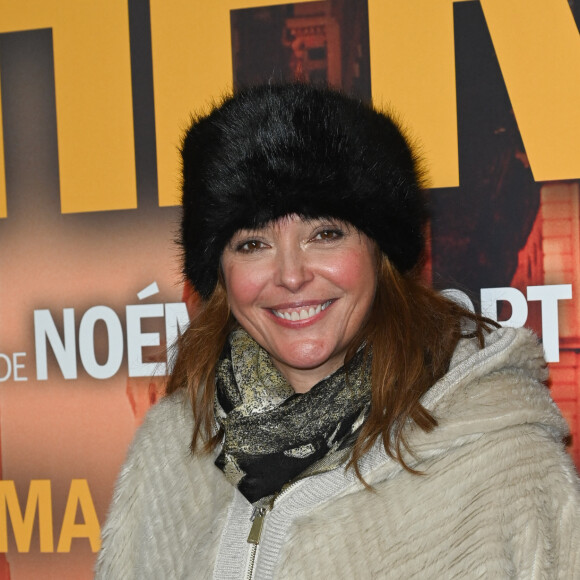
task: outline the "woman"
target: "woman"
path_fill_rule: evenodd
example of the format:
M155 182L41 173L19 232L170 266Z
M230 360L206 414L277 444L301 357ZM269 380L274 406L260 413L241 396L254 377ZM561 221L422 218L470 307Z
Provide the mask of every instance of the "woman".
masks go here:
M388 115L334 91L299 84L255 88L226 99L208 115L194 121L183 142L183 212L181 238L186 279L203 299L201 310L181 339L166 398L153 408L136 437L118 481L97 567L98 578L574 578L580 573L579 488L574 469L561 444L567 427L545 388L546 371L541 348L529 330L499 329L424 286L418 278L426 214L417 162L399 128Z

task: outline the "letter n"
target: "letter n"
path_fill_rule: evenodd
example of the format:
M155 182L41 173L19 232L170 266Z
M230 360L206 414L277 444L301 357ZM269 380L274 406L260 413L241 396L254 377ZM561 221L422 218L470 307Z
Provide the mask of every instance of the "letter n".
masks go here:
M136 208L136 188L128 10L127 3L116 0L102 0L95 2L72 0L0 0L0 33L47 28L52 29L54 58L59 168L62 213L67 213ZM4 175L0 173L0 217L6 213L5 206Z

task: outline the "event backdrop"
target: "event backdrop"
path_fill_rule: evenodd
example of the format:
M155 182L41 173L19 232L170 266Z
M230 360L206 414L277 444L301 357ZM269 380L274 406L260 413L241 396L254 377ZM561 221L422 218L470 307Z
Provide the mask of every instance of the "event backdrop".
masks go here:
M427 277L474 309L511 326L531 325L541 337L551 370L550 389L570 425L569 451L580 466L580 153L580 71L579 0L337 0L286 3L273 0L117 0L0 0L0 579L89 579L116 475L133 434L147 410L162 395L167 367L165 351L196 307L194 298L186 307L174 240L178 217L180 137L192 113L203 111L233 86L286 79L329 83L394 111L416 139L429 172L432 213Z

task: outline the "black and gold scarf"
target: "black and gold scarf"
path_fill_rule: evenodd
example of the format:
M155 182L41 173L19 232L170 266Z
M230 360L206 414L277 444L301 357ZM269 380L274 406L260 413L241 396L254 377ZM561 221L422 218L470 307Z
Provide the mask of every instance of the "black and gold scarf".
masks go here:
M298 478L333 469L347 460L370 406L370 360L366 359L361 348L346 367L342 367L315 385L307 393L296 393L275 367L268 354L242 328L232 332L217 367L215 412L217 422L224 432L223 446L215 463L224 473L227 479L252 503L279 492L283 485Z

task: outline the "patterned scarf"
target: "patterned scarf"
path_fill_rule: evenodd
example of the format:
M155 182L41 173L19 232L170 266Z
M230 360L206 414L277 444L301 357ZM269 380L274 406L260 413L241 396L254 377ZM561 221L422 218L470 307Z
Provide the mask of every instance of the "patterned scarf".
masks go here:
M307 393L296 393L275 367L268 354L243 329L236 329L230 336L216 370L216 392L215 411L217 423L224 431L223 447L215 463L224 473L227 479L252 503L279 492L284 484L299 478L333 469L347 460L370 406L370 360L366 360L361 348L346 367L342 367L315 385Z

